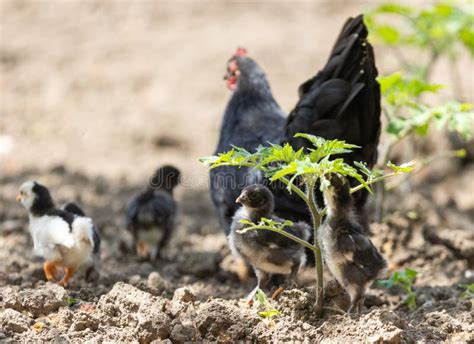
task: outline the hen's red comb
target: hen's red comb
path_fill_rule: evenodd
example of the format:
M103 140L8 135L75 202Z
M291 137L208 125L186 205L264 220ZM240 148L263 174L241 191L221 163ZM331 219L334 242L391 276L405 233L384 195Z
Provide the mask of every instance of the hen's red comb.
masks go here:
M247 51L246 49L242 47L238 47L234 55L235 56L245 56L247 55Z

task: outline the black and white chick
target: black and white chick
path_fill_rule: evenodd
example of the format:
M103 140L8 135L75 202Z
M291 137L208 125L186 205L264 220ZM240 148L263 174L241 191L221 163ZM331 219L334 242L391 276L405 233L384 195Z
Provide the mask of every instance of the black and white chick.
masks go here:
M173 197L173 190L179 184L180 176L180 171L176 168L169 165L165 165L157 170L150 181L147 189L132 199L128 206L126 216L126 228L132 233L134 241L134 247L139 254L148 255L148 245L152 244L156 246L155 252L150 252L150 258L156 260L162 257L163 251L170 239L175 226L175 222L177 210L177 204Z
M45 258L44 271L47 281L55 281L58 267L64 269L64 275L58 283L65 287L76 271L83 266L87 266L93 263L93 252L97 249L98 241L94 239L95 231L92 219L84 216L76 216L72 213L56 208L50 193L46 187L35 181L27 181L21 185L17 199L27 210L29 214L29 230L33 240L35 254Z
M349 294L351 301L348 313L359 313L363 304L366 286L379 276L386 267L386 262L366 233L367 229L362 226L355 212L354 202L350 192L350 185L345 178L335 173L331 173L327 177L331 184L323 193L327 211L327 217L318 232L318 241L326 264L331 273L339 283Z
M85 265L85 276L86 280L91 281L97 281L100 276L100 255L101 239L99 233L94 225L92 231L92 236L94 244L93 249L92 255L92 259L86 267ZM81 207L77 203L73 202L66 202L61 206L61 210L72 214L76 217L87 217L85 213Z
M241 258L254 269L257 279L257 287L247 296L247 302L251 303L258 289L266 286L272 274L288 275L283 288L294 287L296 276L300 268L305 262L306 258L303 246L278 233L262 230L254 230L241 234L237 232L249 226L240 222L242 220L248 220L254 223L259 223L262 217L281 222L285 220L274 216L274 200L273 195L269 189L263 185L255 184L246 187L235 201L243 206L237 210L232 222L228 239L229 246L234 255ZM291 226L285 227L284 230L304 240L308 240L310 236L310 226L303 222L298 222Z

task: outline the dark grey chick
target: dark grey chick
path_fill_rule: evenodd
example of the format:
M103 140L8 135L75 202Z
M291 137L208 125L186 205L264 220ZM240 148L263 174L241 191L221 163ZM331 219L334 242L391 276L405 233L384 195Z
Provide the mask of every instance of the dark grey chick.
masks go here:
M169 241L175 225L175 221L177 210L177 204L173 197L173 190L178 185L180 176L180 171L173 166L165 165L157 170L150 182L146 190L134 197L128 205L126 217L126 228L132 233L134 240L134 246L139 252L144 245L155 244L156 248L155 253L150 255L156 260L162 256L163 250ZM161 238L157 238L160 234L161 230Z
M373 244L367 234L368 230L362 226L355 212L354 202L350 192L350 186L346 179L338 174L332 173L327 177L331 184L324 192L324 198L327 209L327 216L324 223L318 231L318 240L325 262L331 273L339 283L348 293L351 299L349 313L359 313L363 303L366 286L378 276L386 266L386 262L377 249Z
M288 275L284 288L294 287L296 276L300 266L304 265L306 258L303 246L277 233L264 230L254 230L241 234L237 232L249 226L239 221L244 219L258 224L262 217L280 222L284 220L273 215L274 201L272 193L266 186L255 184L245 188L235 201L243 206L237 210L233 218L228 239L229 245L233 254L241 258L247 263L253 267L258 281L256 288L248 296L246 301L251 302L259 288L263 288L269 280L270 274ZM284 230L304 240L308 240L310 236L310 226L303 222L299 222L290 227L285 227Z

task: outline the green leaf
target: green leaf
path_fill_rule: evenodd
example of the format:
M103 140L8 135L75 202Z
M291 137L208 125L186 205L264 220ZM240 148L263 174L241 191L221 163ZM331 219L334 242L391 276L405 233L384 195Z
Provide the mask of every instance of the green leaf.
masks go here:
M379 25L377 29L377 33L380 37L383 42L388 45L393 45L399 43L400 39L400 34L398 30L394 27L389 25Z
M387 164L388 167L394 171L392 172L399 173L405 173L410 172L414 169L414 165L417 163L415 161L411 161L400 165L396 165L392 163L389 161Z
M262 306L267 306L269 303L265 293L259 288L256 293L256 299L258 303Z
M406 268L402 273L404 277L408 278L411 281L413 281L416 277L418 273L418 272L412 269L408 268Z
M463 293L461 294L461 298L466 299L473 299L474 297L474 283L470 283L472 284L460 284L459 286L464 289Z
M243 224L252 225L253 225L253 222L250 221L246 219L241 219L239 222Z
M408 6L394 3L386 3L379 6L379 7L375 9L375 12L381 13L385 13L398 14L407 16L412 14L415 11L413 7Z
M270 318L281 314L281 312L275 309L271 309L264 311L260 311L259 314L261 317L266 318Z
M315 136L310 134L302 133L298 133L293 136L295 137L299 137L304 138L311 142L316 148L321 146L322 145L327 141L321 137Z
M80 299L75 298L71 297L68 297L66 300L69 308L70 307L71 307L75 305L80 302Z
M409 308L411 311L416 310L417 306L416 301L416 293L409 293L405 299L404 302Z

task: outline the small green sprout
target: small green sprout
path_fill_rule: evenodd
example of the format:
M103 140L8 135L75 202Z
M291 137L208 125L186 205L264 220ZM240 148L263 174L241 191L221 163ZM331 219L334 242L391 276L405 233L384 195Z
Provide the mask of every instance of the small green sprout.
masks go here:
M385 280L379 280L376 285L381 288L391 288L397 286L401 288L407 294L403 302L405 304L409 307L410 310L414 310L417 308L416 301L416 292L414 292L412 288L413 284L418 272L409 268L407 268L402 271L394 272L390 278Z
M470 283L472 284L460 284L459 286L464 289L464 290L461 295L461 298L466 299L473 299L474 297L474 283Z
M72 307L81 301L80 300L80 299L75 298L71 297L68 297L66 301L67 301L68 307Z
M260 289L258 289L256 295L256 299L260 306L264 307L265 310L258 313L260 316L267 319L281 314L281 312L276 309L271 308L267 297L265 293Z

